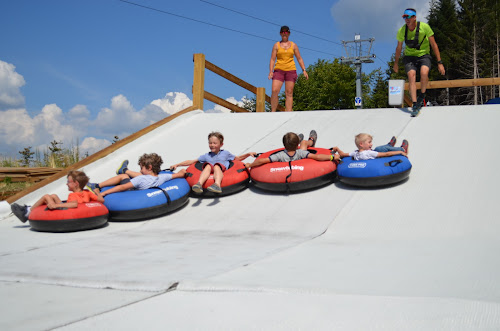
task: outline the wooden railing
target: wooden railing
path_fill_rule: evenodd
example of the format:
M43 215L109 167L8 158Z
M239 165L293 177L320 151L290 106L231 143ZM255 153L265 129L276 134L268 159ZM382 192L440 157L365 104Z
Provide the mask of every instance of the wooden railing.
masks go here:
M485 86L500 85L500 78L480 78L476 79L469 79L451 80L429 81L427 85L427 89L448 88L468 87L477 86ZM408 105L412 105L412 100L406 93L403 101ZM417 81L416 86L417 91L421 88L421 83ZM405 84L405 90L409 92L409 84L407 81Z
M256 95L256 112L265 112L265 101L270 102L270 97L265 94L265 88L261 87L256 87L235 76L221 68L206 60L204 54L199 53L193 55L194 67L193 90L193 107L203 110L203 101L204 99L227 108L235 112L248 112L248 110L235 105L209 92L204 90L204 81L205 69L207 69ZM284 106L278 105L278 110L284 111Z

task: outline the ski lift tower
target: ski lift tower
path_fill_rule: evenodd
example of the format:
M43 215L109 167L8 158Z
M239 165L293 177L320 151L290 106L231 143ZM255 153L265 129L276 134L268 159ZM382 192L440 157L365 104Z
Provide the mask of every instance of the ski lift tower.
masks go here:
M356 92L355 105L358 109L362 108L361 72L362 63L374 63L375 54L370 54L374 38L367 39L365 40L361 40L360 34L355 34L355 41L342 41L346 52L347 57L341 56L341 63L346 64L354 64L356 67ZM368 52L363 52L363 43L369 43ZM348 45L354 42L354 46Z

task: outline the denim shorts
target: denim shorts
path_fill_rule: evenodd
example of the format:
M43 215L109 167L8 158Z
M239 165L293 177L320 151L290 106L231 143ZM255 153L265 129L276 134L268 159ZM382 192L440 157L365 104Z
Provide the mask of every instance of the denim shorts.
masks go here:
M298 76L296 72L296 70L287 71L279 70L275 70L273 74L273 80L278 80L282 82L287 81L291 81L295 82L297 80Z
M405 68L406 73L407 73L412 70L418 71L418 69L422 66L427 66L430 71L431 67L431 62L432 58L431 55L427 54L420 57L414 56L404 56L403 61Z

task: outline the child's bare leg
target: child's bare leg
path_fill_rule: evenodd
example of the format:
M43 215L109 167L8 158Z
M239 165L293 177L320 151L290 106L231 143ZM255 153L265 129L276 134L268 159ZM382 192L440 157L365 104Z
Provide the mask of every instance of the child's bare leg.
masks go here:
M211 173L212 167L212 165L211 164L207 164L204 168L201 174L200 173L199 182L202 186L203 185L209 177Z
M306 150L310 147L312 146L313 142L312 140L302 140L300 144L300 149L302 150Z
M215 165L214 168L214 179L215 185L216 183L219 187L221 186L221 182L223 178L223 172L220 166L219 165Z
M47 194L43 196L31 207L33 209L39 206L43 205L47 205L50 203L60 203L62 202L59 197L55 194L50 195L48 194Z
M112 186L120 184L121 181L125 179L129 179L130 177L126 174L122 174L115 176L100 183L99 182L99 187L104 188L102 187Z

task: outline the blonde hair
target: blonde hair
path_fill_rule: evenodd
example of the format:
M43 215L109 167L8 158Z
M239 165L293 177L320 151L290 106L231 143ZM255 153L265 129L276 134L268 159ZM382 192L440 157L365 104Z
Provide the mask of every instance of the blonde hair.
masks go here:
M361 133L355 136L355 143L358 149L360 148L360 143L361 143L370 139L374 139L373 138L370 134L365 133Z

